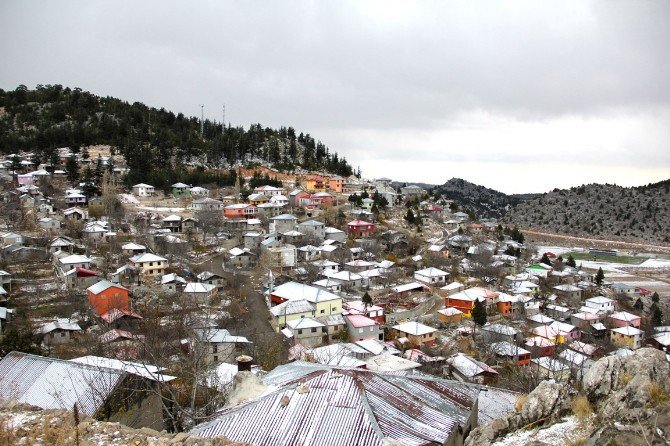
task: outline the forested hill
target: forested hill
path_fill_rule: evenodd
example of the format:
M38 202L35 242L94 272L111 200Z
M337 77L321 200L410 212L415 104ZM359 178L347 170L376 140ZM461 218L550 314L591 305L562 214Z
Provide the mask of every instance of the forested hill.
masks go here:
M638 187L625 188L620 186L607 184L590 184L563 190L557 189L533 199L520 203L505 216L505 222L520 226L568 234L644 240L652 242L670 242L668 227L670 220L670 180Z
M223 127L222 123L205 120L203 136L200 135L201 123L198 118L151 107L138 102L132 104L113 97L100 97L77 88L72 89L58 85L39 85L32 91L22 85L11 91L0 90L0 153L8 154L24 150L33 152L45 162L55 158L56 148L67 146L76 148L95 144L110 145L119 149L126 158L132 176L145 175L152 170L169 168L177 170L187 164L209 167L227 167L240 160L245 162L262 161L271 163L280 170L292 170L297 167L348 176L354 173L347 161L308 134L298 133L291 127L272 129L255 124L246 129L242 127Z
M471 211L480 218L499 218L507 212L510 208L519 203L521 199L503 193L492 189L481 186L459 178L453 178L442 185L435 188L435 192L448 199L456 201L461 209Z

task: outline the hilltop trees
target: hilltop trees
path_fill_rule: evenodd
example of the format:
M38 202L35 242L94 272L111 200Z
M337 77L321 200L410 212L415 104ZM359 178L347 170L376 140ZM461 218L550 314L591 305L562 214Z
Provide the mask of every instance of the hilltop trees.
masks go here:
M200 134L200 119L162 109L152 108L138 102L130 103L111 97L100 97L77 88L72 89L57 85L40 85L33 91L22 85L12 91L0 90L0 106L5 109L0 121L0 154L21 150L33 150L43 161L52 161L56 156L55 146L84 147L82 157L87 160L86 147L92 144L105 144L117 147L126 158L133 177L173 168L183 172L183 165L196 158L209 167L219 167L258 160L268 161L288 170L298 166L308 169L317 169L343 176L350 176L355 172L345 158L329 150L326 145L303 132L297 137L293 128L282 127L278 130L255 124L246 129L242 127L223 127L221 123L207 120L203 123L204 133Z

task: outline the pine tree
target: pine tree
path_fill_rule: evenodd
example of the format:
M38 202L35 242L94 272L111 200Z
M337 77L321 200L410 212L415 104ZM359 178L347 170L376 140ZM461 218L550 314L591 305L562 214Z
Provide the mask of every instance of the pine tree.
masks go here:
M365 307L367 314L367 308L373 304L373 301L371 297L367 291L366 291L362 297L362 301Z
M600 287L603 283L605 276L603 271L601 267L600 267L595 277L596 284Z
M576 267L576 262L573 256L571 255L569 255L567 260L566 263L567 266L574 268Z
M472 316L473 320L478 326L482 326L486 324L487 320L487 315L485 306L483 302L478 299L475 299L474 304L472 311Z
M541 258L540 263L542 263L551 266L551 261L548 256L547 253L544 253Z
M660 326L662 325L663 315L662 311L656 302L653 302L650 309L651 315L651 321L654 326Z
M75 157L71 155L67 160L65 167L67 173L67 177L71 184L76 185L79 179L79 166Z
M412 213L412 209L408 209L405 219L409 224L414 224L415 222L415 217L413 211Z

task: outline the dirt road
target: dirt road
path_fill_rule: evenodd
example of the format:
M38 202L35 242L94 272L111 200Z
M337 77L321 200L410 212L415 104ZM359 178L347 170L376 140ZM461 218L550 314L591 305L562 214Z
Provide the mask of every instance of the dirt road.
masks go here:
M549 241L554 241L558 240L571 243L579 246L580 244L599 247L631 249L642 251L665 253L670 253L670 246L645 243L618 241L620 240L610 240L594 238L588 238L543 232L526 228L520 228L523 233L531 238L540 238Z

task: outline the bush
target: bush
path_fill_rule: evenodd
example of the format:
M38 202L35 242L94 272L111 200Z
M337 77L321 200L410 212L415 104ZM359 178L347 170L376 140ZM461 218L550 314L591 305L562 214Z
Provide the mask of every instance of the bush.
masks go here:
M652 382L647 388L649 405L652 407L665 406L670 406L670 394L661 384L656 382Z
M593 413L593 408L587 398L583 395L579 395L572 399L572 404L571 408L573 413L581 423L590 417Z

